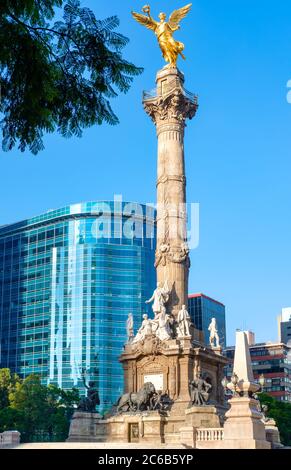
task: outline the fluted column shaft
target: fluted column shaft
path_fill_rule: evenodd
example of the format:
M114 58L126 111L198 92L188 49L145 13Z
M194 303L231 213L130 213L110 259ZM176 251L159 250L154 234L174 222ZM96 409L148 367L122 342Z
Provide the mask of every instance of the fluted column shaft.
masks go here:
M161 70L157 75L157 94L153 97L145 97L143 102L146 112L150 115L156 126L158 141L157 178L157 243L156 258L157 280L163 285L167 282L171 292L167 308L167 312L176 316L183 304L187 306L188 294L189 252L186 236L186 184L184 154L184 132L186 119L194 116L198 107L196 97L189 97L184 89L184 75L175 68L169 68Z

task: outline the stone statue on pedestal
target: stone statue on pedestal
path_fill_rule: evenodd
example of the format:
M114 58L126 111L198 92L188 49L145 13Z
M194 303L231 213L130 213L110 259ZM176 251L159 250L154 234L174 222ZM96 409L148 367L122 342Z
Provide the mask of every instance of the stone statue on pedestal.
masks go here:
M220 347L220 339L218 333L216 319L214 318L212 318L210 325L209 324L208 330L210 333L209 342L211 347L214 348L215 346L215 340L216 342L216 346L217 348Z
M192 381L189 382L190 388L190 393L192 405L197 406L201 406L207 404L210 395L210 391L212 387L211 384L202 378L201 374L199 374L197 378Z
M87 392L87 396L81 399L78 405L78 411L90 413L92 413L96 412L96 406L100 404L99 394L97 389L95 386L95 382L91 381L90 380L87 386L85 376L85 372L83 369L82 374L82 376L83 382Z
M134 328L133 317L132 313L129 313L128 316L127 323L126 321L127 337L127 342L130 343L131 343L134 337Z
M152 323L150 319L148 319L148 315L144 313L143 317L143 321L141 326L136 335L132 341L132 343L135 343L144 340L146 336L151 336L153 332L152 329Z
M167 340L172 338L173 334L171 328L171 323L172 321L170 316L166 314L165 310L162 310L160 314L154 320L150 320L147 314L143 314L143 321L141 326L133 340L130 342L133 344L143 341L147 337L153 336L157 337L161 341Z
M185 305L183 305L181 310L178 313L177 319L178 325L177 329L178 337L178 338L187 336L191 336L190 331L191 319Z
M166 309L165 304L168 302L169 298L170 291L166 281L163 287L161 285L158 281L157 286L152 296L149 300L146 301L147 304L153 302L152 308L155 316L155 319L157 319L159 315L162 311L166 311Z
M154 313L154 319L150 320L147 314L143 315L143 321L141 327L132 342L132 343L136 343L145 339L146 336L154 335L162 341L170 339L173 337L173 333L171 327L173 320L171 316L166 313L166 306L165 306L169 299L170 291L166 280L162 288L161 283L157 282L157 287L154 291L152 297L145 302L148 304L153 302L152 308Z
M166 314L165 310L164 310L159 314L158 321L158 325L157 329L155 333L158 338L162 341L166 340L171 339L172 335L172 333L170 325L171 320L169 315Z
M161 391L154 393L150 400L150 410L155 411L155 410L164 411L168 410L171 406L173 402L170 398L168 394Z
M267 414L269 410L268 405L264 404L261 404L259 401L259 405L258 409L260 413L261 411L262 417L262 419L264 423L267 423L271 421L271 418L268 417Z

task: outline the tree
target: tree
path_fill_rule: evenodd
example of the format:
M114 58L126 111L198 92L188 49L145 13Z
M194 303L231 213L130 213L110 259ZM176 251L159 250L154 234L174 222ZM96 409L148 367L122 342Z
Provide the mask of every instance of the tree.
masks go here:
M267 405L268 410L267 412L267 416L274 419L279 430L280 435L282 443L287 446L291 446L291 404L281 401L279 401L274 398L266 393L259 393L259 399L262 405Z
M10 369L0 369L0 432L16 429L21 433L21 440L25 442L49 440L50 441L62 441L66 439L68 435L70 421L76 406L80 402L79 390L75 388L71 390L63 390L52 384L47 386L42 384L39 376L35 374L30 375L24 379L20 379L16 374L11 374Z
M11 393L15 388L16 384L20 382L20 381L19 377L15 374L11 374L11 373L10 369L6 368L2 369L0 369L0 410L1 410L6 407L9 406L9 393Z
M118 124L118 119L110 106L110 99L117 96L118 92L124 93L129 90L133 77L141 73L142 69L125 60L122 56L122 51L128 42L127 38L114 31L119 25L118 17L113 16L104 20L97 20L93 12L88 8L81 8L79 0L68 0L64 6L64 0L1 0L0 7L0 73L1 93L0 112L4 115L0 123L3 135L2 148L9 151L17 144L21 152L28 148L35 154L43 148L43 136L45 132L52 132L56 130L64 137L81 136L83 129L96 124L101 124L105 121L110 124ZM63 7L63 20L52 22L60 7Z
M32 374L17 384L15 390L9 394L10 407L14 410L18 411L23 418L25 433L21 438L25 441L32 441L36 435L47 428L47 423L50 418L50 407L47 398L47 387L41 384L40 379L37 375Z
M15 430L19 431L23 440L24 437L25 439L27 422L26 418L23 413L10 407L5 407L7 408L0 409L0 432Z
M19 413L18 417L22 419L20 426L23 430L22 435L22 441L45 440L53 440L62 441L68 436L69 426L69 422L74 410L74 406L79 402L79 393L77 389L70 391L65 391L53 385L46 386L41 384L40 376L32 374L17 384L13 392L9 394L10 409Z
M16 429L21 433L21 440L25 442L50 440L51 441L64 441L68 436L70 421L76 406L79 402L80 398L78 389L74 388L68 391L60 389L54 385L42 385L39 375L32 374L22 380L16 376L12 376L9 369L0 369L0 389L6 390L5 398L2 408L0 408L0 432Z
M79 404L80 398L79 390L74 387L70 390L64 390L52 384L48 385L48 398L49 402L53 403L64 412L64 416L66 416L68 420L70 420L75 410L75 405Z

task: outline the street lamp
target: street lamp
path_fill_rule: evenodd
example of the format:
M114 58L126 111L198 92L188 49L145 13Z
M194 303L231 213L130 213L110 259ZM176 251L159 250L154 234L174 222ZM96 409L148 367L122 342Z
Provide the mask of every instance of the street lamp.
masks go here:
M239 379L238 375L234 372L233 373L230 380L233 386L234 395L238 395L237 388L237 384L239 383Z

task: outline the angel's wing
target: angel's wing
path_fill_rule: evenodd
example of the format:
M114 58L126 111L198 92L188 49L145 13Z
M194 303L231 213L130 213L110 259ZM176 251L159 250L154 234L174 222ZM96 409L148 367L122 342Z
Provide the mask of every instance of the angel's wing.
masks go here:
M151 18L149 17L138 13L132 12L132 15L135 20L142 25L154 31L156 31L155 30L157 26L157 22Z
M191 3L179 9L174 11L171 15L169 19L169 24L174 27L178 25L182 19L186 17L190 10L192 6L192 3Z

